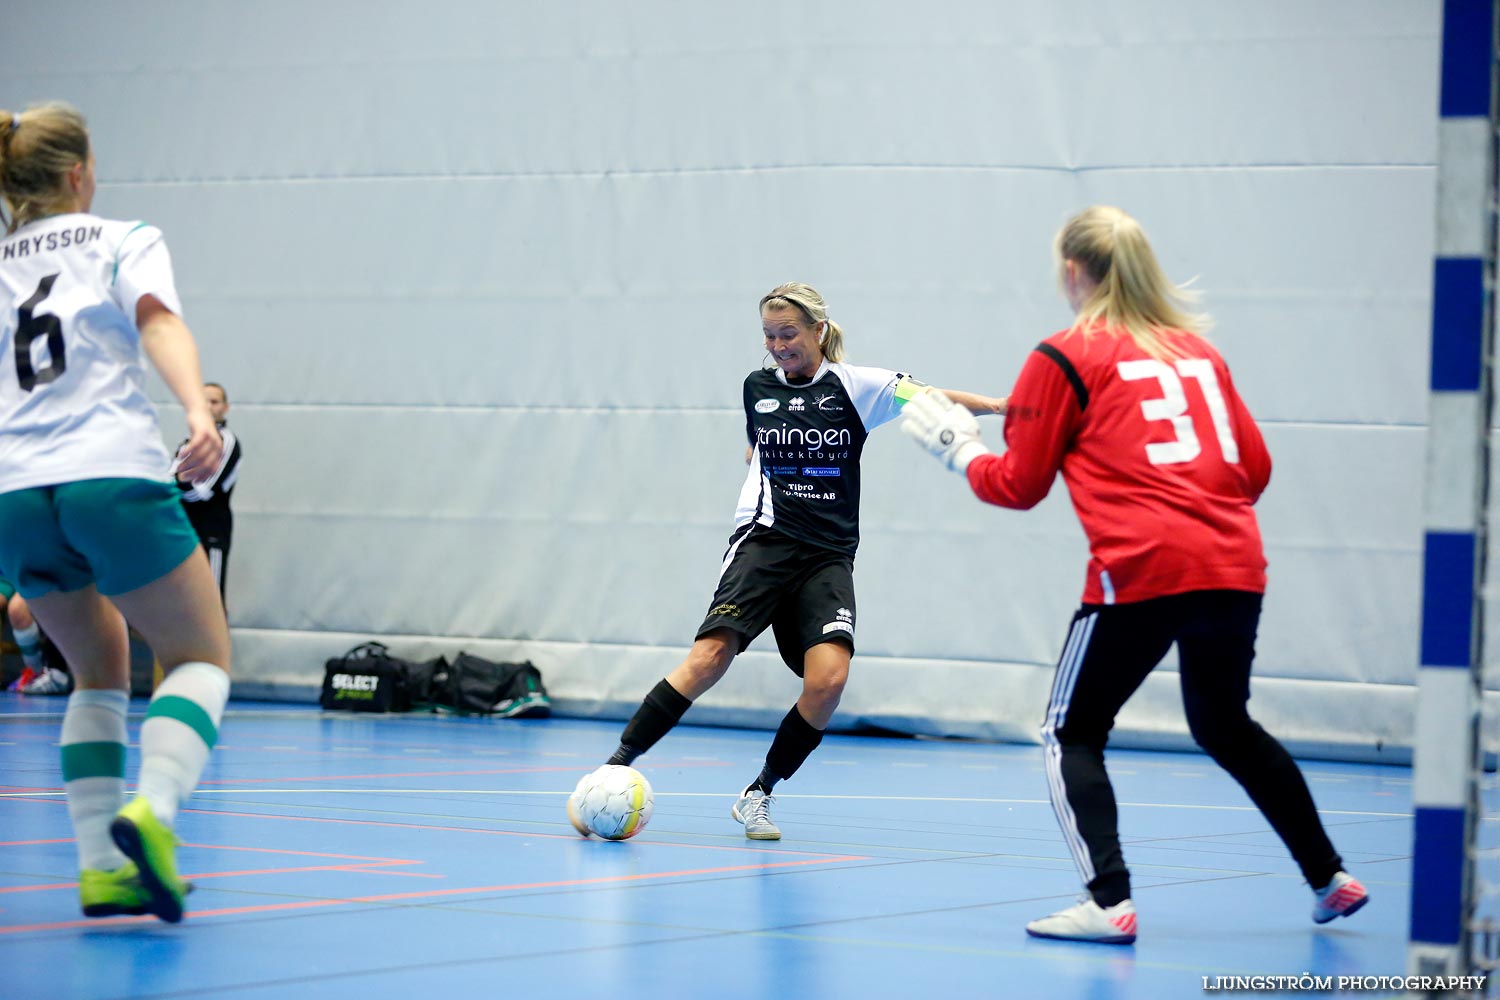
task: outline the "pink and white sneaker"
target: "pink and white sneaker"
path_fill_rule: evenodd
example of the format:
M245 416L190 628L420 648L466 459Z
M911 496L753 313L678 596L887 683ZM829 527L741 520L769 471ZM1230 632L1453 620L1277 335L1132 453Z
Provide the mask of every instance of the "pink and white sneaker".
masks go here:
M1027 933L1034 937L1116 944L1131 944L1136 940L1137 917L1133 902L1129 899L1103 909L1091 897L1083 897L1077 905L1026 924Z
M73 686L72 677L67 673L54 667L46 667L30 681L20 685L19 693L29 695L66 695L72 692Z
M1311 918L1318 924L1326 923L1338 917L1347 917L1361 909L1369 900L1369 894L1363 885L1346 872L1338 871L1325 889L1315 891L1315 902Z

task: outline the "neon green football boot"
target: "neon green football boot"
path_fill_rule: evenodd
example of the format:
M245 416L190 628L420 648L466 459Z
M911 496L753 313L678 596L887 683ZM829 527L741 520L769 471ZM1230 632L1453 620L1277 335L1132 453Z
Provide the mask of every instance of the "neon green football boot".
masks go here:
M78 888L83 914L88 917L101 917L146 914L149 897L140 882L137 866L132 862L112 871L84 869L80 872Z
M168 923L180 922L184 914L184 898L188 891L177 875L175 860L176 838L171 829L160 822L152 812L146 799L138 796L122 808L111 823L110 832L115 844L136 865L141 886L147 896L145 912L152 913Z
M84 869L80 873L78 886L81 906L85 916L96 918L101 917L142 915L150 912L150 897L141 882L138 868L134 862L127 861L122 867L111 871ZM184 894L192 892L193 884L185 881L183 887Z

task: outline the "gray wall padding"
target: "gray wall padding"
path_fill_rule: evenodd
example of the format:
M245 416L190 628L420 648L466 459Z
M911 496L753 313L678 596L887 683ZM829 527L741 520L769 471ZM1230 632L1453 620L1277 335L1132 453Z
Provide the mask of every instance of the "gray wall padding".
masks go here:
M1240 390L1262 422L1277 466L1261 510L1271 567L1253 709L1273 733L1354 753L1409 743L1419 617L1423 459L1434 197L1439 7L1434 1L1202 4L1179 0L928 5L921 17L897 1L737 6L668 3L162 3L117 10L64 0L11 10L0 87L14 103L63 96L92 117L105 215L145 219L165 229L208 376L227 384L245 451L228 591L241 689L307 694L327 656L372 636L413 657L460 649L534 659L562 704L583 714L623 717L684 652L709 599L743 471L739 382L762 359L755 303L770 286L794 278L819 286L848 333L852 362L909 370L934 384L1005 394L1032 345L1068 320L1051 276L1050 239L1067 214L1093 201L1121 204L1143 221L1171 275L1203 289ZM1026 515L986 507L892 428L874 434L867 453L858 658L840 720L928 733L1030 740L1082 580L1086 549L1062 488ZM763 639L691 718L773 724L797 690ZM1185 733L1169 662L1122 718L1119 739L1149 743ZM180 413L163 405L164 437L179 439Z

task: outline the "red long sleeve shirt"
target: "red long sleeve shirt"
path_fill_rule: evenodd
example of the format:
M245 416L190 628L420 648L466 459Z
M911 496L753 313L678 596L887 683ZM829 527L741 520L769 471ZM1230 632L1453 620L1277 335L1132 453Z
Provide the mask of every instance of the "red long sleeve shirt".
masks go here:
M1165 336L1178 352L1168 363L1150 357L1127 335L1096 328L1092 334L1064 331L1045 339L1028 358L1010 396L1004 431L1007 451L975 459L966 470L971 488L986 503L1028 509L1045 497L1060 470L1092 551L1083 596L1083 603L1127 603L1196 590L1227 589L1264 593L1266 563L1253 506L1270 479L1271 461L1258 427L1236 391L1224 360L1204 338L1174 330Z

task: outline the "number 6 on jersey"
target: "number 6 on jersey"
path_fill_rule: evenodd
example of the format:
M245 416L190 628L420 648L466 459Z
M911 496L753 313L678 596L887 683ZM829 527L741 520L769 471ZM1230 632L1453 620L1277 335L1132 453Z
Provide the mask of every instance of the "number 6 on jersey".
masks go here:
M66 365L62 322L58 316L50 314L34 315L34 308L50 294L59 272L43 276L33 295L18 307L18 325L15 337L15 360L20 388L27 393L33 391L37 385L52 382L64 372ZM39 371L33 366L32 342L44 337L49 354L48 363Z

